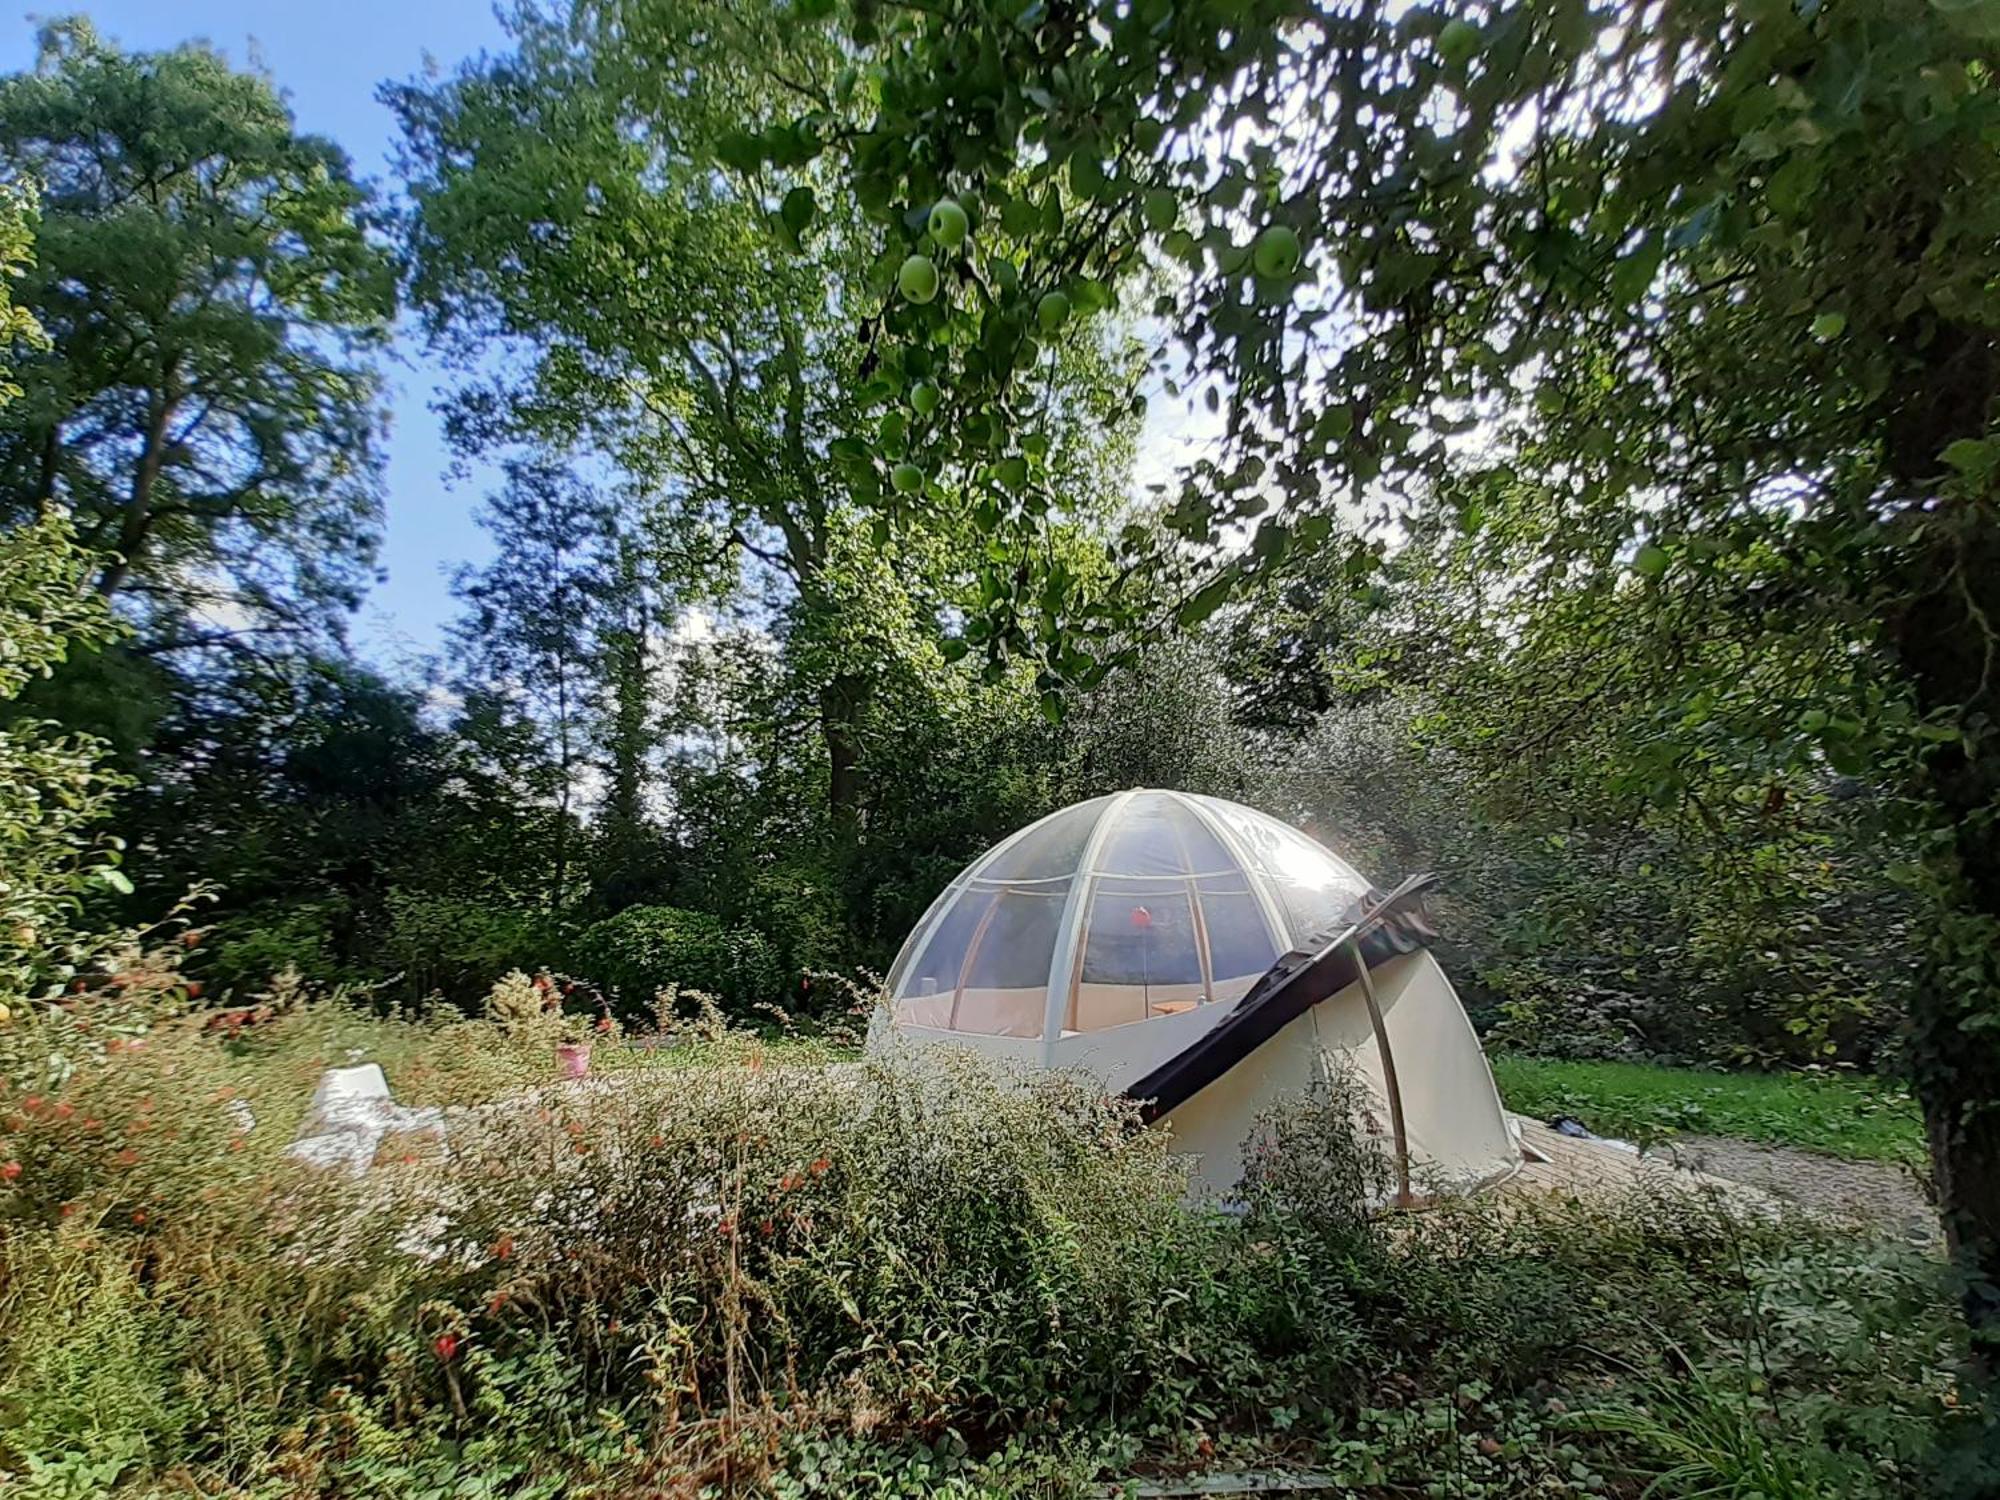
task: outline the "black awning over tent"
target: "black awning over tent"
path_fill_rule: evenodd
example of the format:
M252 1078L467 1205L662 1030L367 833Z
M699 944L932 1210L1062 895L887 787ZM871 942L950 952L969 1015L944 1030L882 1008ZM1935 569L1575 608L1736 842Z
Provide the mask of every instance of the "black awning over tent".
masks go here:
M1439 878L1429 874L1412 877L1386 896L1372 897L1362 918L1282 957L1214 1028L1125 1090L1128 1096L1140 1102L1142 1118L1149 1123L1168 1113L1238 1065L1302 1013L1357 981L1356 945L1370 967L1427 944L1435 935L1421 911L1421 897Z

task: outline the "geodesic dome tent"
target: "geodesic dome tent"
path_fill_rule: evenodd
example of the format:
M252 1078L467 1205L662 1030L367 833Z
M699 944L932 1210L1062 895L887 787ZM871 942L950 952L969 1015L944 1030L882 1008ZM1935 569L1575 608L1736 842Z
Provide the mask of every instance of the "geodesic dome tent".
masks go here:
M1083 1066L1112 1087L1153 1102L1184 1148L1199 1153L1202 1182L1225 1188L1240 1178L1241 1149L1260 1111L1345 1059L1356 1065L1400 1124L1396 1138L1412 1159L1455 1181L1487 1181L1517 1166L1520 1157L1475 1035L1445 975L1421 940L1427 930L1329 849L1289 826L1237 803L1179 792L1139 789L1077 803L1016 832L975 861L938 897L908 938L889 974L888 1033L922 1043L951 1043L1042 1067Z

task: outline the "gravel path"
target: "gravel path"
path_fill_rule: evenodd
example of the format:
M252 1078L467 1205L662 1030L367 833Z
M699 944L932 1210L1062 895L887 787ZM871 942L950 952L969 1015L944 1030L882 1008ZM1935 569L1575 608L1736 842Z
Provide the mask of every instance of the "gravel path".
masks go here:
M1660 1149L1687 1166L1762 1189L1813 1210L1841 1218L1871 1223L1925 1243L1942 1239L1939 1224L1914 1175L1907 1168L1886 1163L1847 1161L1799 1149L1710 1136L1682 1135Z

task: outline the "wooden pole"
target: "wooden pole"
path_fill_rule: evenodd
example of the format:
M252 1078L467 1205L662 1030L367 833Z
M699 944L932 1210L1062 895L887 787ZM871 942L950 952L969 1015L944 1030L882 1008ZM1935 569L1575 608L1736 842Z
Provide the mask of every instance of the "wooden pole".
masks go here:
M1383 1014L1372 981L1371 973L1357 937L1351 940L1349 945L1355 960L1366 1006L1381 1060L1391 1119L1397 1189L1396 1206L1403 1209L1411 1208L1415 1202L1411 1188L1408 1145L1403 1106L1396 1068Z

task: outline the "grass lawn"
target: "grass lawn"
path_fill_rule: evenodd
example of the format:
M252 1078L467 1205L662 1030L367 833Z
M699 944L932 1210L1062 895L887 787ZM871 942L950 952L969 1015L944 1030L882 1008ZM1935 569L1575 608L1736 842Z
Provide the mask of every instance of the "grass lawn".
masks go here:
M1624 1062L1562 1061L1512 1054L1490 1058L1499 1089L1511 1110L1542 1119L1568 1114L1597 1133L1645 1143L1683 1132L1726 1136L1814 1150L1841 1158L1919 1164L1925 1159L1922 1126L1916 1106L1906 1093L1868 1079L1834 1075L1723 1073Z

